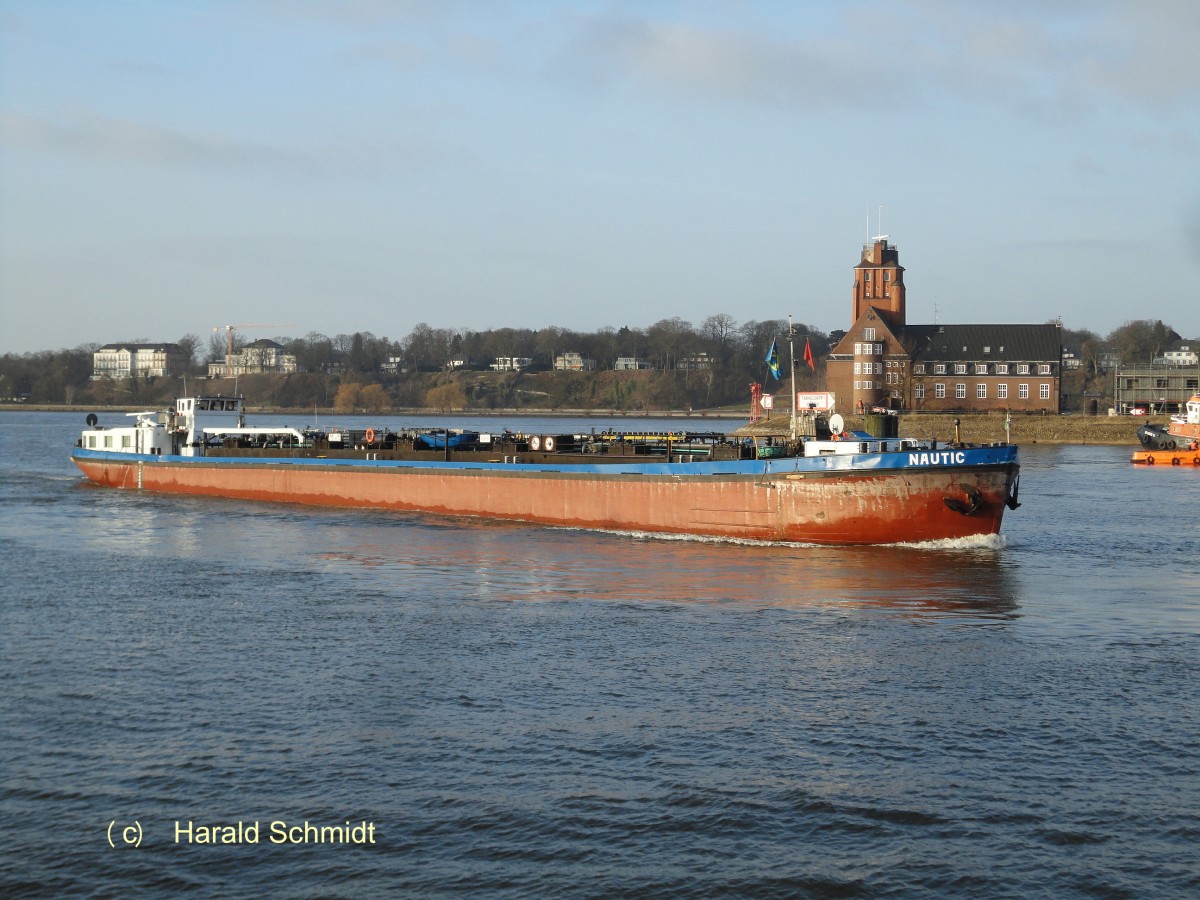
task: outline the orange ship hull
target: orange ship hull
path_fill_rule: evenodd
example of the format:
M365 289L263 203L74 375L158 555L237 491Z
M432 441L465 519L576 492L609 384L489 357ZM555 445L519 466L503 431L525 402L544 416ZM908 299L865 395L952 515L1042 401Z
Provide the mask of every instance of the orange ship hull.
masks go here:
M987 452L976 465L886 468L856 470L723 473L640 474L627 471L550 471L520 466L436 467L294 463L285 460L253 462L119 458L120 454L75 454L72 459L92 482L110 487L172 493L336 507L363 507L492 518L563 527L824 544L874 544L953 539L998 533L1006 504L1015 505L1014 491L1018 468L1013 450Z

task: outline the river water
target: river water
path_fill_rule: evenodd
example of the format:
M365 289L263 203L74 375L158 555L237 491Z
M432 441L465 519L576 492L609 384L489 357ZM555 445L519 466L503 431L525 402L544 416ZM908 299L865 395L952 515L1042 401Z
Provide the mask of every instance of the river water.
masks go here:
M997 896L1179 896L1200 894L1200 469L1129 466L1131 446L1023 446L1021 508L1007 515L1002 540L969 546L828 549L617 535L391 513L316 509L120 492L86 485L67 458L83 415L0 412L0 835L0 887L8 897L193 892L209 896ZM557 431L598 423L510 420L471 424ZM626 429L663 424L623 419Z

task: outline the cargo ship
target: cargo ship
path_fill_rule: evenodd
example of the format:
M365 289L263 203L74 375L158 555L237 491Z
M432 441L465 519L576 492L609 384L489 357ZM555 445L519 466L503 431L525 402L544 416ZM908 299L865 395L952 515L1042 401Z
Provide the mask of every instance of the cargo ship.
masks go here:
M198 396L178 399L171 411L130 413L132 424L105 428L92 413L70 458L97 485L134 490L337 507L359 507L488 518L570 528L828 545L913 543L998 534L1005 510L1018 507L1019 468L1017 447L1002 443L979 445L907 438L881 438L848 429L836 414L826 419L815 436L756 438L712 432L638 433L608 429L582 434L535 434L437 429L248 427L242 397Z
M1186 465L1200 467L1200 394L1191 396L1186 403L1182 414L1172 416L1166 427L1147 423L1138 427L1137 434L1142 449L1134 452L1131 458L1131 463L1149 465Z

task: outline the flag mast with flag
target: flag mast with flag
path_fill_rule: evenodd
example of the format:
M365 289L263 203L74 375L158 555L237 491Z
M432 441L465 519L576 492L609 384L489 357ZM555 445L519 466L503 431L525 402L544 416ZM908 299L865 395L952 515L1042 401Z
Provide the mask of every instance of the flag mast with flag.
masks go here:
M794 330L792 322L792 317L789 313L788 321L789 359L791 371L791 404L790 437L794 443L797 438L797 422L795 372L794 335Z
M764 360L772 377L777 381L780 379L780 363L777 348L776 339L773 338L772 343Z

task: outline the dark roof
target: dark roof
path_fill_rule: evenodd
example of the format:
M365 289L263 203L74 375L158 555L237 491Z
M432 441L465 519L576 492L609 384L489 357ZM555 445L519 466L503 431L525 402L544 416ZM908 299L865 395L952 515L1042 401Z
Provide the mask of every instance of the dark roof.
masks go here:
M99 350L116 350L120 349L137 350L142 349L165 350L173 349L177 350L181 349L177 343L170 342L164 343L141 343L117 342L103 345Z
M248 348L270 348L283 349L283 345L269 339L263 338L255 341L244 346Z
M1001 360L1058 360L1061 356L1061 329L1055 324L1032 325L1024 324L972 324L968 325L909 325L904 328L904 336L913 342L913 360L971 359L976 360L994 359Z

